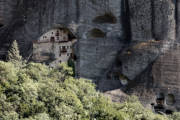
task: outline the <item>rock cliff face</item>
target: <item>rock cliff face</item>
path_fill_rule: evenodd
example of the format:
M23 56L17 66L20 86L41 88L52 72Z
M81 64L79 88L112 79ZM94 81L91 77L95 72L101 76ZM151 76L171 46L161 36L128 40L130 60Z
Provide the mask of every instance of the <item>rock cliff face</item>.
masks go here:
M173 95L176 101L172 106L175 106L179 110L180 97L178 94L180 91L179 83L180 84L179 72L180 56L178 53L180 52L179 46L180 32L180 0L20 0L0 0L0 38L1 48L3 48L14 39L18 41L22 55L25 57L29 57L32 52L32 41L36 40L44 33L55 27L60 26L65 27L72 31L78 40L77 44L75 46L77 58L77 62L76 69L79 76L91 79L95 82L100 90L105 91L120 89L126 92L136 93L138 91L152 91L152 98L156 98L156 94L163 92L164 96ZM144 103L149 105L154 99Z

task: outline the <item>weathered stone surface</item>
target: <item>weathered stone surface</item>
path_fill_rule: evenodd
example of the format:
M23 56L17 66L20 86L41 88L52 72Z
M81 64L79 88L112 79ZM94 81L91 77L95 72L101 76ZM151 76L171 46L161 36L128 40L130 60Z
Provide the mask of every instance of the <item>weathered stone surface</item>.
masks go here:
M16 27L12 28L8 26L2 30L1 30L3 38L7 38L9 36L7 40L3 40L9 42L9 40L16 39L20 45L20 49L23 56L28 57L32 52L32 41L36 40L43 34L51 29L56 26L61 25L69 29L73 29L75 34L79 40L78 45L77 55L79 60L78 67L80 68L78 73L83 77L97 79L101 77L104 72L109 66L115 58L118 52L122 48L124 39L123 38L123 31L121 19L122 10L121 0L116 0L112 1L106 0L99 0L94 2L90 0L40 0L38 1L34 0L28 1L22 0L21 3L17 1L14 1L16 4L15 8L19 8L14 11L19 14L18 16L13 13L14 21L18 20L20 21L15 22ZM107 13L111 13L115 20L115 22L111 23L94 23L93 20L98 16L103 15ZM105 33L105 37L97 37L89 36L90 31L96 28L100 30ZM7 29L12 29L6 36ZM15 7L5 8L8 9ZM13 25L11 23L7 25ZM23 25L18 25L21 23Z
M80 17L81 26L79 28L79 37L80 35L79 44L79 48L80 68L80 74L82 77L91 78L95 80L95 81L101 78L102 76L115 59L118 52L118 51L122 49L123 43L123 34L122 30L121 13L121 0L113 0L115 1L107 0L99 0L94 3L88 0L83 0L84 3L87 3L81 7L80 11L84 11L85 12L81 12ZM117 19L117 23L112 23L114 24L108 23L103 23L105 22L99 23L94 23L93 21L97 16L101 16L107 13L111 13ZM103 31L107 35L104 37L93 37L88 35L90 31L95 28L97 28Z
M133 80L147 68L151 62L153 62L157 58L160 53L160 48L162 43L158 41L150 41L148 42L144 42L138 43L129 48L129 50L123 51L123 52L120 56L119 54L119 59L122 64L122 74L126 76L129 80Z
M178 50L173 48L174 44L179 43L180 27L180 4L179 0L19 0L0 0L0 5L2 9L0 15L0 25L3 24L3 27L0 28L0 45L2 50L4 51L4 47L13 40L16 39L19 43L21 52L24 57L30 56L32 52L32 41L36 40L43 34L55 27L62 26L71 30L78 40L75 46L75 53L77 56L76 67L76 71L80 77L90 78L97 83L99 89L103 91L118 89L126 90L129 88L137 87L139 84L144 89L148 87L154 88L154 93L160 92L157 88L168 90L168 86L161 86L168 83L175 87L172 91L178 91L179 78L177 74L179 69L178 54L176 54ZM159 81L155 84L163 84L160 86L155 86L150 83L154 80ZM122 79L128 82L128 85L122 84ZM177 94L176 101L180 101L180 98ZM156 67L158 69L157 74L154 73ZM165 58L166 62L158 59ZM167 61L173 61L172 65ZM154 77L148 76L152 74L152 72ZM161 73L165 74L162 78ZM136 92L137 88L132 91ZM155 62L152 69L152 64ZM156 63L161 63L159 68L159 64Z
M151 3L152 5L151 1L153 0L143 0L139 1L135 0L129 0L129 8L131 24L132 37L132 41L146 41L151 40L153 36L152 35L152 8L153 10Z
M180 87L179 89L180 83L180 63L180 47L179 45L172 49L170 50L164 54L160 56L157 60L153 65L152 73L153 75L153 88L155 88L157 93L163 93L167 98L168 94L172 94L175 98L175 100L176 102L172 105L178 109L180 108L180 100L179 102L180 95L178 94L180 91ZM171 107L170 105L169 107Z
M123 102L127 99L128 95L121 90L120 89L116 89L116 90L109 91L104 93L106 96L110 97L110 99L114 102Z
M176 32L176 21L175 17L177 8L176 9L176 5L175 1L177 0L155 0L152 2L153 14L152 12L153 20L153 32L152 30L155 39L158 40L175 40Z

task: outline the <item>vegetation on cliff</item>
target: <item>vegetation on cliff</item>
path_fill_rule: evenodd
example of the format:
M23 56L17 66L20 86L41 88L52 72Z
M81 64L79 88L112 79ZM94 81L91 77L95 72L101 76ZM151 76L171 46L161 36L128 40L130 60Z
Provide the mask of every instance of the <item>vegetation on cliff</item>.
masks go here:
M22 57L20 56L19 51L18 45L16 40L14 40L9 50L8 51L7 60L12 62L15 61L21 61Z
M52 68L43 64L35 63L27 63L21 60L21 58L16 41L14 41L10 50L8 54L9 62L0 61L0 120L179 120L180 114L176 113L171 116L163 116L152 113L150 110L144 108L140 103L136 97L131 97L127 99L125 103L114 103L109 99L105 97L100 93L96 91L95 86L91 81L83 79L74 79L73 65L69 63L70 67L66 64L61 64L55 68Z
M171 120L171 118L164 116L154 114L149 110L145 109L135 97L132 97L122 104L118 103L112 103L109 99L105 97L100 93L95 90L95 85L88 80L82 79L76 79L72 77L73 73L72 69L65 64L61 64L56 68L51 68L47 66L42 64L32 63L25 63L17 64L9 62L2 62L1 60L0 65L0 119L3 120ZM178 120L180 114L174 114L172 117L173 120Z

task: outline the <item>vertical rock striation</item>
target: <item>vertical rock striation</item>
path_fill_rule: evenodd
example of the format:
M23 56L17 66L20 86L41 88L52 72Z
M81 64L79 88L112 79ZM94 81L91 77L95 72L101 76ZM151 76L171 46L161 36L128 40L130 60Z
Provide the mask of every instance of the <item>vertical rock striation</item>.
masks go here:
M77 63L76 69L79 76L82 77L89 78L96 82L100 90L105 91L121 88L123 90L128 90L131 88L135 88L140 85L145 88L143 89L152 88L156 94L164 89L167 89L166 93L177 93L175 91L179 92L179 87L173 84L179 84L179 76L178 78L179 70L179 55L177 54L179 51L178 45L180 40L180 0L0 0L0 43L1 49L15 39L18 41L22 55L26 57L30 56L32 52L32 41L36 40L43 34L56 27L62 27L71 30L78 40L76 47ZM176 90L168 91L168 84L174 86ZM165 66L170 62L174 65ZM177 102L180 98L177 94ZM163 82L164 86L159 85ZM175 65L177 69L173 69Z

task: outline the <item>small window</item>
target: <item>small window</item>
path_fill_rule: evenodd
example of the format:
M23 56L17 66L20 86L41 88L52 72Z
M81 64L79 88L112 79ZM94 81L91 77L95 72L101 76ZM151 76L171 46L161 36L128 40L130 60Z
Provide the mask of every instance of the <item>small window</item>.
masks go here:
M157 99L162 100L166 99L165 98L164 93L160 93L157 95Z
M167 105L171 105L175 104L175 96L172 94L168 94L166 98L166 103Z
M113 76L113 80L119 80L119 78L118 74L114 74Z
M159 93L157 96L156 101L157 105L163 106L164 105L165 97L163 93Z
M59 31L57 31L56 34L56 36L59 36Z
M67 51L66 46L62 46L60 50L61 53L66 53Z
M51 37L50 41L53 42L55 42L55 38L53 37Z

